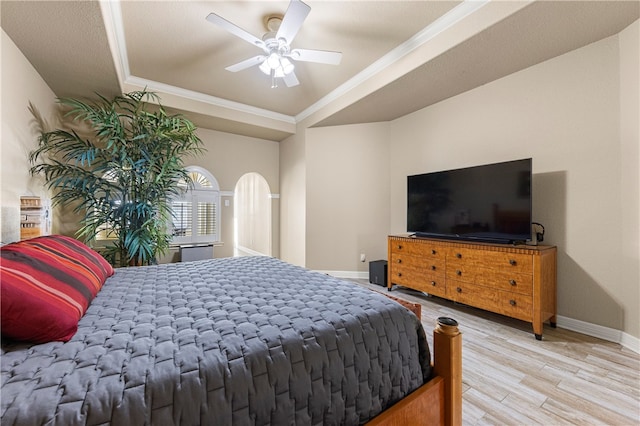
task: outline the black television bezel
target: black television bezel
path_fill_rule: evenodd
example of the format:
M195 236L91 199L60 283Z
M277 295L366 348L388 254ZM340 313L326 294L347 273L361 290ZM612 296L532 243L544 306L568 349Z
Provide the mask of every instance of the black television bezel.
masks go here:
M406 186L407 198L406 222L407 232L414 237L465 241L504 244L525 244L532 241L532 230L531 230L533 219L533 160L531 157L513 160L482 164L473 166L435 171L411 175L407 175L407 188ZM409 229L409 210L410 206L409 187L409 179L416 177L466 170L497 166L515 162L528 162L528 167L529 175L528 179L529 187L529 231L528 238L522 238L526 234L504 234L499 237L491 236L480 236L469 234L463 234L432 232L415 231Z

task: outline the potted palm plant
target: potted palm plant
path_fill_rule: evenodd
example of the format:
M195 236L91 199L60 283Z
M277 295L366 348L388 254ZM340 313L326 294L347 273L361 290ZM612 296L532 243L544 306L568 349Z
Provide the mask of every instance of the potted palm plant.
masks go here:
M86 133L68 126L46 132L42 120L38 147L30 153L31 175L43 175L47 187L52 190L52 205L73 206L74 212L81 216L80 227L76 236L90 243L99 235L107 235L109 243L104 250L105 257L116 266L155 264L157 256L168 249L171 238L170 222L172 215L171 200L184 190L184 183L191 183L184 165L184 158L202 151L202 143L196 133L196 126L184 116L167 114L155 93L144 90L120 95L110 99L101 96L93 103L70 98L58 98L65 112L63 117L84 124ZM150 100L157 101L158 107L149 105Z

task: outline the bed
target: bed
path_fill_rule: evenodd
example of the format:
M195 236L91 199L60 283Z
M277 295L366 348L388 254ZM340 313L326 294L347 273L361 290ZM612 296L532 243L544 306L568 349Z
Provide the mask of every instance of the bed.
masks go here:
M443 321L434 333L434 366L420 319L403 306L385 296L356 285L268 257L240 257L111 270L102 263L88 274L102 282L94 292L95 282L88 283L88 303L78 319L75 332L60 331L63 341L43 341L51 337L35 337L36 343L10 333L18 318L23 321L25 315L7 311L16 301L7 302L10 296L9 278L18 269L11 245L2 248L2 302L1 401L0 422L4 425L94 425L103 424L126 425L253 425L412 424L456 424L460 422L460 336L453 322ZM59 253L63 248L50 249L49 244L75 245L65 237L42 238L30 249ZM73 247L73 255L91 256L91 261L68 261L73 268L86 268L95 261L90 249ZM44 310L28 305L30 316ZM39 318L37 324L58 323Z

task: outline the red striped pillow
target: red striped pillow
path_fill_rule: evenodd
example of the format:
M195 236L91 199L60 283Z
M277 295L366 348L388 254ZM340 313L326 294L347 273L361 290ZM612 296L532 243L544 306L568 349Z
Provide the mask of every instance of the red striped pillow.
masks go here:
M75 239L59 235L35 238L3 246L0 250L0 318L2 335L13 339L30 341L39 343L51 341L67 341L75 334L79 321L107 278L114 273L113 267L95 251Z

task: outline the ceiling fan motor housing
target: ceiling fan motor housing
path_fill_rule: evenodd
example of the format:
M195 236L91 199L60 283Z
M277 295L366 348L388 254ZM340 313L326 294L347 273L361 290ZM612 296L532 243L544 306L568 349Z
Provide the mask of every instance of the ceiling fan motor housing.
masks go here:
M290 48L288 44L285 39L276 39L276 33L272 32L268 32L263 36L263 40L267 49L269 54L277 53L277 54L284 56L290 52Z

